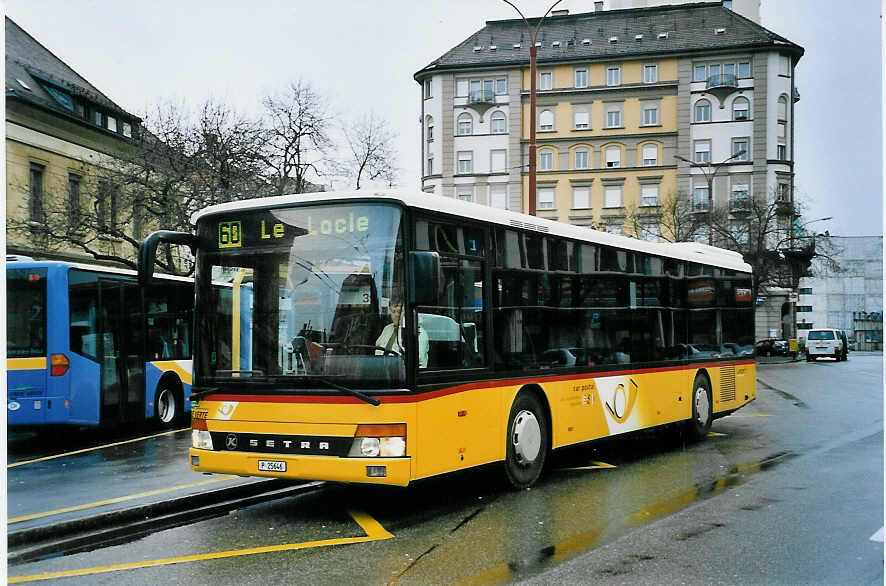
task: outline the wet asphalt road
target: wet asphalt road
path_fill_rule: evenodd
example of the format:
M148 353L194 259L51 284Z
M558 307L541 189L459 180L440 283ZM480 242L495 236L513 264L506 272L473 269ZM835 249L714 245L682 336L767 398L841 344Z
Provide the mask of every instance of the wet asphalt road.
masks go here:
M418 483L406 490L334 486L310 495L256 505L221 517L157 533L130 543L9 568L10 577L92 569L90 574L55 578L58 584L338 584L344 582L376 584L502 583L705 584L882 584L884 545L869 538L883 526L883 406L882 355L853 354L846 363L823 362L759 366L758 401L713 425L714 436L700 444L685 444L678 433L645 434L630 440L560 454L541 483L529 491L503 491L497 469L482 470ZM97 501L113 487L110 479L145 471L145 486L170 486L217 477L189 477L180 435L158 436L116 459L101 455L81 456L75 471L53 474L52 487L79 484L65 489L88 502ZM23 466L9 470L11 518L16 500L39 475ZM33 474L22 488L11 490L17 474ZM89 474L93 467L106 467L104 474Z

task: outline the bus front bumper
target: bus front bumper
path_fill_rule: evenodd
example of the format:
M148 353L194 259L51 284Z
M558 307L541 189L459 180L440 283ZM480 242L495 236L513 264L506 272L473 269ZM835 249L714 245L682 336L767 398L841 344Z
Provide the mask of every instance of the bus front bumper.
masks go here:
M199 472L237 475L244 476L259 476L305 480L320 480L337 482L382 484L387 485L408 486L411 476L411 461L410 457L396 458L349 458L326 456L295 456L289 455L215 451L189 448L189 459L192 470Z

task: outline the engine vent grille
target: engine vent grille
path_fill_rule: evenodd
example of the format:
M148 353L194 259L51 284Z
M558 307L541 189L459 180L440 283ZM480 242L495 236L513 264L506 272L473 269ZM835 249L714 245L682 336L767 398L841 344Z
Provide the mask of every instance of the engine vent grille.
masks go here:
M730 402L735 400L736 395L735 374L735 370L734 366L725 366L720 368L720 402Z
M550 232L548 227L530 223L512 219L509 224L514 227L546 233Z

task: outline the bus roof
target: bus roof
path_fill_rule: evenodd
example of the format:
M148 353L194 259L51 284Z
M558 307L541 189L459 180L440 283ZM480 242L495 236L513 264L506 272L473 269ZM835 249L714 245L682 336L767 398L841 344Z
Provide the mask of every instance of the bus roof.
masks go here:
M529 215L417 191L381 190L306 193L237 201L211 206L195 213L190 219L193 225L205 216L233 212L275 208L307 203L346 203L350 200L361 200L374 199L380 201L400 202L410 207L488 222L506 227L519 228L604 245L725 268L745 272L751 272L751 266L744 262L740 253L693 242L669 243L655 243Z
M133 270L103 265L94 265L83 263L64 261L38 260L27 257L12 257L8 256L6 263L7 269L19 269L53 267L71 268L109 274L130 276L137 279L138 273ZM159 278L184 282L193 283L193 277L189 277L157 273L154 278Z

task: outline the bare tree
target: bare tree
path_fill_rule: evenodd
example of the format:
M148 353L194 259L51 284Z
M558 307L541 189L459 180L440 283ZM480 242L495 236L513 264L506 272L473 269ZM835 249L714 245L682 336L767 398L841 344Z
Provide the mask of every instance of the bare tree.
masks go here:
M683 242L694 241L701 231L707 227L707 216L694 210L692 203L689 198L674 192L664 198L657 207L643 208L630 204L626 208L625 225L626 233L633 233L637 238L646 239L657 238L666 242Z
M310 179L320 177L327 173L329 164L328 154L332 148L332 142L329 135L330 117L320 95L306 82L300 80L291 83L285 91L262 99L264 110L261 157L264 167L264 176L274 195L282 195L288 192L303 193L311 190L312 184Z
M346 176L353 180L356 189L361 189L361 181L383 180L390 186L394 185L397 179L396 152L394 141L397 135L391 130L387 121L371 112L342 129L350 153L343 165Z

